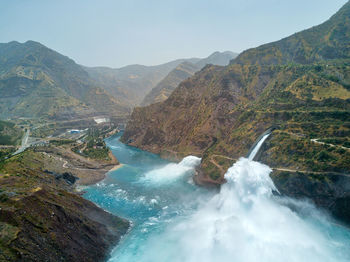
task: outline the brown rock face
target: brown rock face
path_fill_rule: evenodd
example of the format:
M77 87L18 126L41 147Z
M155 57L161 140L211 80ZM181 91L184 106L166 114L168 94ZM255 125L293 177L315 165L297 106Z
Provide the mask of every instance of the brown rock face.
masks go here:
M24 198L16 203L18 209L14 210L5 208L0 211L0 223L3 225L9 225L17 229L18 233L14 239L9 243L8 248L12 250L11 258L16 257L16 261L104 261L107 257L111 247L117 243L122 235L125 234L128 228L128 222L120 219L102 210L90 202L76 195L62 191L57 195L46 189L42 189L29 196ZM9 255L1 254L6 258L11 260Z
M201 154L209 147L216 143L219 137L223 136L238 122L236 118L241 112L238 111L237 105L243 102L254 100L261 92L270 77L270 72L261 68L254 74L257 84L253 83L248 87L243 87L242 82L246 76L250 73L250 69L239 65L236 65L229 68L212 66L207 66L198 74L188 80L184 81L164 103L157 104L142 108L136 108L134 111L123 136L123 141L153 152L160 153L164 150L175 151L180 155L193 154ZM255 66L252 70L258 70Z

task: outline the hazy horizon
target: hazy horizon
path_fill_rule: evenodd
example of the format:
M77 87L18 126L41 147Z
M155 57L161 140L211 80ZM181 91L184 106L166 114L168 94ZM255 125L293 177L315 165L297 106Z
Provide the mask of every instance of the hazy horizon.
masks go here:
M67 0L57 1L31 0L27 1L14 0L0 3L0 42L8 42L12 41L25 42L29 40L37 41L73 59L79 64L87 66L105 66L117 68L132 64L155 65L182 58L189 58L193 57L204 58L216 51L230 51L238 53L250 48L266 43L278 40L294 33L319 24L325 21L347 2L346 0L319 0L284 2L273 0L260 1L256 0L220 0L216 2L195 0L188 2L180 0L175 3L164 1L160 3L155 0L147 1L114 1L110 0L96 1L89 0L85 1L78 0L73 3Z

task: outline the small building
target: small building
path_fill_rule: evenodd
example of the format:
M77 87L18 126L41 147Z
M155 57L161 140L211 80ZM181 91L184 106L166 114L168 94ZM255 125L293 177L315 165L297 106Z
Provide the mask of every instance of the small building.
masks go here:
M77 134L81 132L82 131L77 129L74 129L67 131L71 134Z
M110 118L106 117L95 117L93 118L94 120L97 124L108 123L110 122Z

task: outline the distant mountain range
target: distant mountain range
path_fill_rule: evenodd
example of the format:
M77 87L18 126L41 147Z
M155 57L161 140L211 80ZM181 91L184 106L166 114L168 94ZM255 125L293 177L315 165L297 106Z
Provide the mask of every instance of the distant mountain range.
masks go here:
M175 60L167 63L155 66L131 65L116 69L105 67L84 67L84 68L94 80L101 84L104 89L115 97L119 97L132 107L143 103L143 105L153 103L153 95L165 98L170 94L168 91L174 89L182 81L193 74L207 64L223 65L227 65L230 60L236 56L234 53L227 51L222 53L216 52L204 59L195 58ZM182 63L188 63L193 64L193 70L187 71L188 74L181 76L178 74L174 77L166 77L174 70L181 71ZM167 91L162 91L164 82L160 83L164 80L169 86L164 87ZM156 90L152 92L155 87ZM158 94L154 93L161 92ZM168 94L167 96L163 95Z
M166 100L179 84L186 79L194 75L194 73L198 71L208 64L224 66L229 64L227 63L238 55L229 51L224 52L216 52L212 54L208 57L200 60L196 62L192 62L186 61L182 63L175 68L146 95L141 104L143 106L159 102Z
M146 94L162 80L166 75L184 61L195 63L201 59L193 58L191 59L180 59L163 64L155 66L131 65L116 69L105 67L84 67L84 71L88 72L89 76L100 84L104 89L115 97L119 97L126 103L132 107L141 103Z
M196 155L203 158L195 179L198 184L217 185L224 183L224 174L237 158L245 156L258 137L269 128L275 128L256 159L263 162L275 169L271 176L281 193L296 197L310 197L317 204L329 210L336 216L350 223L350 210L342 208L350 205L350 193L344 195L340 192L350 192L347 186L350 182L347 177L350 173L350 6L350 1L325 23L293 35L285 39L243 52L226 67L208 66L180 84L164 102L140 108L135 108L121 140L134 146L160 154L165 157L179 159L188 155Z
M52 50L37 42L31 41L20 43L14 41L0 44L0 118L4 119L16 117L39 117L55 119L68 119L99 115L124 116L130 114L132 107L141 103L147 93L174 69L182 63L199 63L226 62L233 56L228 52L222 54L216 53L205 59L194 58L190 59L181 59L157 66L132 65L117 69L103 67L89 68L77 64L71 59ZM186 78L181 78L179 82Z

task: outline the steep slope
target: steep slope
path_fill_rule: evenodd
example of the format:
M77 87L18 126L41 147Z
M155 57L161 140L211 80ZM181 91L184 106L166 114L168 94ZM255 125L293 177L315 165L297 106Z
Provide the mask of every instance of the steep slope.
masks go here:
M191 154L202 156L202 162L195 179L199 184L220 184L225 182L223 176L228 167L239 157L246 155L256 139L268 128L275 128L259 154L258 159L274 168L273 178L283 193L300 197L305 196L311 197L317 204L326 208L345 221L350 222L350 212L340 209L350 203L350 196L340 192L348 192L350 165L350 61L347 57L350 38L340 34L333 33L331 41L325 44L309 41L310 46L301 46L301 50L305 50L307 59L299 59L292 55L295 46L288 46L294 37L309 39L317 32L320 39L327 39L330 32L350 32L349 11L350 1L337 14L324 24L278 42L244 52L227 67L207 66L198 73L180 85L165 102L134 110L122 139L129 144L176 159ZM328 47L333 51L337 49L338 55L328 56L323 53ZM307 182L310 186L299 186Z
M181 64L173 70L155 87L148 93L140 105L143 106L148 105L166 100L179 84L186 79L193 75L207 64L220 65L224 66L229 64L228 63L238 55L229 51L223 52L215 52L208 57L203 59L194 64L193 63L185 62Z
M155 87L146 95L141 104L143 106L165 101L180 83L184 80L194 75L194 73L200 69L199 67L192 63L184 62L178 66L173 70Z
M215 65L224 66L228 65L231 60L237 57L238 54L230 51L219 52L217 51L210 55L206 58L202 59L198 62L196 64L199 68L203 68L205 65L210 64Z
M166 75L180 64L186 61L194 64L200 60L196 58L191 59L180 59L163 64L155 66L131 65L122 68L116 69L105 67L84 67L85 71L107 91L115 97L122 97L130 106L134 106L140 104L145 95L163 79Z
M0 261L105 261L111 248L119 241L122 235L126 233L129 227L129 222L123 219L114 216L74 193L71 183L77 179L67 172L61 175L43 171L44 164L54 164L56 160L45 154L28 150L18 155L0 163L0 183L1 187L0 194Z
M350 36L350 3L348 2L333 16L329 20L322 24L295 34L279 41L261 46L257 48L248 50L244 52L235 59L232 63L247 64L258 64L262 65L267 64L279 64L296 63L307 64L325 60L342 59L350 59L350 49L348 43Z
M58 117L72 117L95 114L124 114L129 111L123 104L113 98L102 89L98 87L97 83L91 79L83 69L72 60L34 41L29 41L23 44L16 42L12 42L4 44L0 44L0 118L13 117L40 117L40 116L57 118Z

